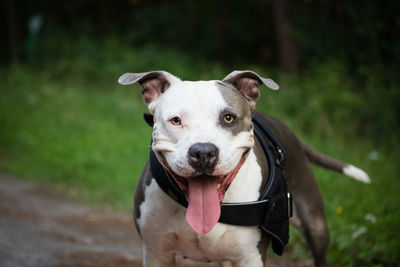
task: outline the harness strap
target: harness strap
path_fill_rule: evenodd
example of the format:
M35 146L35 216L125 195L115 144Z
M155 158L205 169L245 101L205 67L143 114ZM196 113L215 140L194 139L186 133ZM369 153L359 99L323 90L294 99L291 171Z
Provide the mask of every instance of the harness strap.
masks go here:
M273 134L269 128L259 117L254 114L253 115L252 120L255 125L255 128L261 130L262 134L260 133L257 137L263 136L263 135L267 137L272 144L275 152L277 153L277 159L278 161L276 162L281 169L284 169L286 162L286 158L287 158L285 150L283 148ZM268 150L263 150L266 151Z
M221 214L219 222L235 225L246 226L258 226L264 224L267 216L267 211L271 209L271 203L267 198L262 200L249 202L229 203L221 203ZM184 193L179 187L175 181L159 162L153 150L150 151L150 165L153 175L161 189L169 196L181 205L186 208L189 206Z

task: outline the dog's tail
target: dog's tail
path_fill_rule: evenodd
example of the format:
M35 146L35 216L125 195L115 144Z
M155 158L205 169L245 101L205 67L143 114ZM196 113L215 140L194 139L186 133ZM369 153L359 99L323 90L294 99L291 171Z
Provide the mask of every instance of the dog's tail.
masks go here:
M333 170L340 173L344 174L359 181L366 183L370 183L371 181L367 173L361 169L358 168L350 164L342 162L339 160L332 158L317 151L313 149L302 141L301 140L301 144L306 155L310 162L322 167Z

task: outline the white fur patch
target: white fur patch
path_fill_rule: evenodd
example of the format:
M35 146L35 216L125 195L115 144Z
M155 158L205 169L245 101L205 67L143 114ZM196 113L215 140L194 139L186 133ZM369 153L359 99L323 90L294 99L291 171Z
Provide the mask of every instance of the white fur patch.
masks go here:
M246 160L246 164L243 165L239 171L237 177L235 178L225 194L224 202L243 202L256 201L259 196L259 189L261 185L262 181L262 176L261 167L258 165L256 157L253 150L251 150Z
M352 165L349 165L343 168L343 172L344 174L357 180L366 183L371 183L371 181L367 173L361 169L358 168Z

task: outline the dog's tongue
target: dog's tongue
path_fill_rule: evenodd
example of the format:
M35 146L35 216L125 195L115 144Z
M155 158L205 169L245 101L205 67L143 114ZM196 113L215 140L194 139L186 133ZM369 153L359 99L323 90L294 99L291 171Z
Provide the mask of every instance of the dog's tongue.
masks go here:
M217 185L218 185L216 177L201 176L199 177L188 179L188 192L187 194L188 206L186 214L186 219L188 223L192 228L196 232L200 234L204 234L209 232L215 225L218 221L220 216L220 203L218 195Z

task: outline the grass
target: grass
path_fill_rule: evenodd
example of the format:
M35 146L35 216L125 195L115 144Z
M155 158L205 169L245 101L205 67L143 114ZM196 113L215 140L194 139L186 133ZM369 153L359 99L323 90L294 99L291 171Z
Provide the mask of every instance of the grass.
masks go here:
M131 205L132 199L130 194L135 186L135 179L128 179L133 175L137 176L139 170L143 164L148 152L148 146L144 141L150 134L150 128L143 125L140 115L144 109L136 91L129 88L116 88L116 85L102 88L94 88L90 86L79 86L73 81L67 81L61 84L42 75L32 75L24 69L15 69L11 72L27 79L21 83L15 80L15 85L5 85L14 88L7 97L1 100L2 109L0 115L1 121L8 124L1 133L2 157L0 164L5 171L61 185L70 185L70 193L77 195L84 200L96 203L107 203L119 209L126 209Z
M94 42L84 38L74 40L60 37L57 45L45 40L41 48L27 64L0 70L0 170L47 184L56 191L68 196L73 199L112 209L127 211L131 209L135 184L148 153L151 130L144 122L142 114L147 109L141 100L139 86L119 86L116 81L121 73L165 69L185 79L220 79L231 71L216 63L201 61L179 51L152 46L129 47L115 38ZM399 182L398 177L399 167L396 163L400 159L399 144L396 134L387 134L378 142L372 141L376 131L382 129L375 125L394 123L390 110L376 110L370 101L373 89L353 90L358 86L338 63L319 65L301 77L285 75L256 66L242 66L279 81L282 89L277 92L268 91L264 86L257 108L283 119L302 138L318 150L361 167L369 173L373 181L372 185L365 185L330 171L314 168L325 200L325 207L331 234L331 244L328 257L331 264L355 266L365 265L390 266L399 261L397 250L400 244L398 234L400 213L397 207ZM308 256L303 239L294 230L289 248L294 258Z

